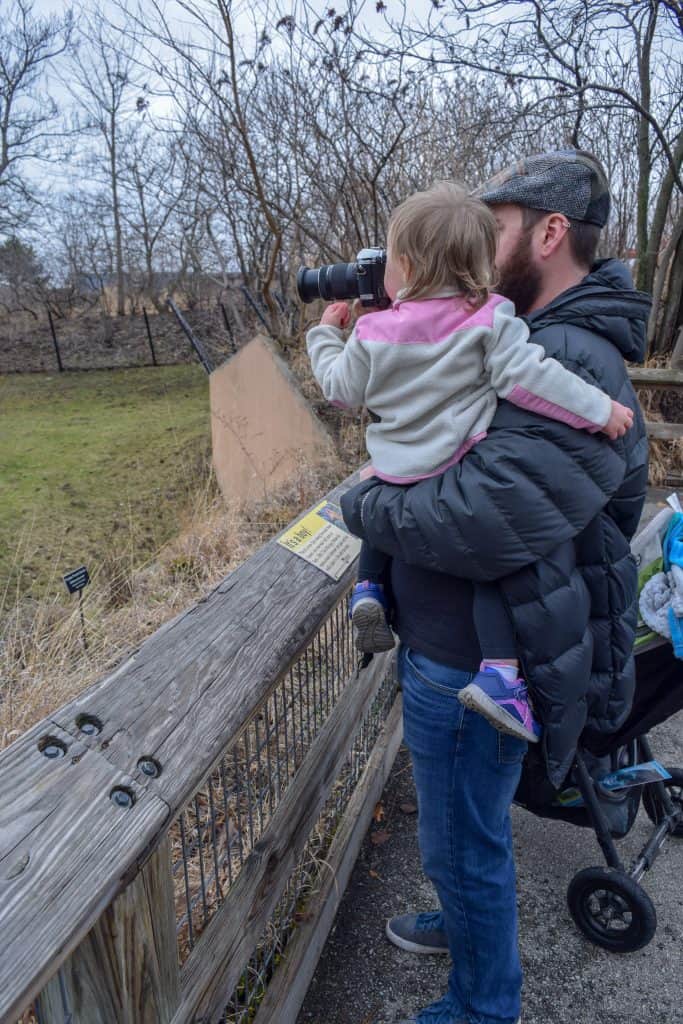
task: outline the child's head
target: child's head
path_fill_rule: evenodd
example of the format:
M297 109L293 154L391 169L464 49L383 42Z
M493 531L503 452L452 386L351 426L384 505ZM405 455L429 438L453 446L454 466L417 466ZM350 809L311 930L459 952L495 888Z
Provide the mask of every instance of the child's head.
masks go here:
M455 183L439 181L426 191L413 194L394 210L389 221L387 245L392 259L401 262L406 272L407 286L402 295L404 299L422 298L444 289L454 289L466 296L474 303L481 306L486 301L494 284L495 274L494 266L497 230L494 215L480 200L468 194L465 188Z

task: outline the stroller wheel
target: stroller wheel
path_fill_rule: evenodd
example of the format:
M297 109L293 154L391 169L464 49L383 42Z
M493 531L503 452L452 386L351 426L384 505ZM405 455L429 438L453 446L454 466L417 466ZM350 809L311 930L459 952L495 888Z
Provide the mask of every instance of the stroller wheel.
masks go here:
M663 780L674 807L683 810L683 768L667 768L671 776L671 780ZM665 812L651 786L644 786L642 800L645 811L652 822L657 825L662 821ZM683 837L683 820L678 822L670 833L677 837Z
M575 875L568 888L567 898L570 911L578 928L594 943L614 952L631 952L647 946L656 931L656 911L646 891L626 873L612 868L592 867L582 870Z

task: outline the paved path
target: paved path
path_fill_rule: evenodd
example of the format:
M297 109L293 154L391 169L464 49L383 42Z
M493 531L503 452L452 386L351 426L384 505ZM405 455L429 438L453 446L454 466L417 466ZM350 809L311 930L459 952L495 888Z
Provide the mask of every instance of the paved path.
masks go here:
M657 910L658 931L648 948L623 956L612 955L587 942L577 931L566 907L566 887L576 870L605 863L592 832L563 823L540 819L513 807L513 826L518 874L521 951L525 976L523 1024L683 1024L683 840L670 839L644 882ZM416 836L416 816L400 809L415 800L408 754L402 747L381 802L387 818L373 827L364 844L297 1024L395 1024L405 1010L413 1010L440 996L446 987L448 960L442 957L419 957L401 952L386 941L382 930L388 915L434 906L431 886L421 872ZM656 755L665 762L683 766L683 713L651 733ZM629 863L643 842L650 824L642 809L630 835L619 844L622 857ZM388 831L391 837L381 845L373 845L372 832Z
M566 888L573 875L581 868L605 863L592 831L538 818L518 808L513 808L520 916L520 941L525 977L522 1024L683 1024L683 840L670 839L644 882L658 914L658 931L648 947L633 954L614 956L589 943L576 929L566 906ZM416 814L408 813L415 800L408 755L402 747L382 800L386 820L374 824L365 842L297 1024L393 1024L404 1015L440 996L445 991L449 961L443 957L419 957L399 951L383 937L384 922L390 914L433 907L432 888L421 872L416 836ZM663 762L683 767L683 716L682 712L651 733L654 754ZM646 838L650 824L642 809L630 834L619 845L622 857L629 865ZM371 834L378 831L391 833L387 841L375 846Z

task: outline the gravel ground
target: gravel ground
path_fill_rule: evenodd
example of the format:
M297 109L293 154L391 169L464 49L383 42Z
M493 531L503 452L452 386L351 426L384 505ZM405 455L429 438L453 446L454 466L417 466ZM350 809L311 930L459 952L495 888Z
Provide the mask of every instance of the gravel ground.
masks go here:
M644 882L658 914L658 929L650 945L634 954L613 955L591 944L577 930L566 907L566 887L578 869L605 864L592 831L541 819L518 808L512 808L518 879L521 953L525 975L522 1024L683 1024L683 840L669 840ZM448 958L420 957L397 950L384 938L384 922L390 915L434 906L432 889L421 870L416 835L415 796L408 753L402 747L381 801L386 818L371 825L299 1018L297 1024L392 1024L441 995L447 986ZM683 765L683 712L651 733L654 755L666 764ZM643 844L651 826L642 809L633 829L619 845L621 856L629 864ZM385 842L373 843L373 833L390 833Z

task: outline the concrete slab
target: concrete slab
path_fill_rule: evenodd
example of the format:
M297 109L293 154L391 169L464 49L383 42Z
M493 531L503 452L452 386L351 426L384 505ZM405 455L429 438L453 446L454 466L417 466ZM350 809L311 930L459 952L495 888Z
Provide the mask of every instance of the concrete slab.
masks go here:
M592 831L544 820L514 807L513 822L518 878L521 950L525 975L522 1024L683 1024L683 840L670 839L644 882L658 914L658 930L650 945L638 952L618 957L590 944L576 929L566 904L566 887L575 873L585 867L605 864ZM382 799L386 819L372 828L390 832L389 841L375 846L368 834L297 1024L394 1024L405 1014L429 1003L445 992L448 970L447 957L420 957L397 950L384 937L385 919L393 914L434 907L433 890L421 871L417 842L415 814L405 813L415 798L408 754L402 747ZM683 766L683 712L651 732L654 753L662 762ZM624 860L629 864L645 841L650 824L642 809L631 833L619 845Z
M256 336L235 355L210 374L210 395L213 459L218 482L226 501L263 500L278 486L284 484L304 465L313 465L332 456L333 450L331 437L300 391L291 373L271 342L263 336Z

